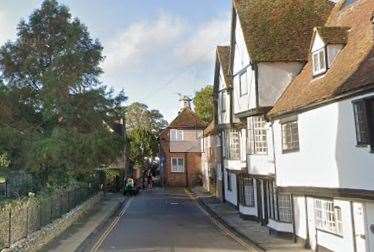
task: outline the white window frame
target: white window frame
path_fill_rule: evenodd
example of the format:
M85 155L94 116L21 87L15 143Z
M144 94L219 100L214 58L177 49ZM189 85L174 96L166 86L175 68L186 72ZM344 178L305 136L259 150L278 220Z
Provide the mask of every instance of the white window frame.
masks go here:
M240 160L241 153L240 138L240 132L236 130L230 129L225 135L225 143L226 145L225 150L226 152L225 157L231 160Z
M239 76L239 88L240 96L244 96L248 94L248 90L247 75L247 71L240 73Z
M314 199L314 206L315 224L317 229L323 231L341 236L343 235L342 215L340 207L334 206L334 202L332 200L320 199Z
M185 161L183 157L172 157L171 160L171 172L174 173L184 173L185 171ZM173 161L176 161L176 165L174 164L175 162Z
M249 117L248 126L248 131L247 129L248 137L248 153L251 154L261 154L265 155L268 153L267 134L266 121L264 117L262 116L255 116L250 118Z
M312 53L313 70L313 74L314 76L325 73L327 70L326 49L324 48L317 50Z
M184 139L184 131L182 130L175 129L171 129L170 132L170 141L183 141Z

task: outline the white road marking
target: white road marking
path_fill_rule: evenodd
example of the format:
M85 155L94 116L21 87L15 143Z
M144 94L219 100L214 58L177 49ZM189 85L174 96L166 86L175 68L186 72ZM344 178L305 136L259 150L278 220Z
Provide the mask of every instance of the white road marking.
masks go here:
M130 198L119 214L113 221L102 235L95 244L91 250L91 252L97 252L100 247L105 240L113 230L120 220L121 217L125 214L134 198Z
M219 230L227 236L231 238L249 251L257 252L258 250L251 246L246 242L236 235L214 218L198 203L196 198L192 193L185 189L186 194L195 202L197 206L204 214L208 216L212 223L217 226Z

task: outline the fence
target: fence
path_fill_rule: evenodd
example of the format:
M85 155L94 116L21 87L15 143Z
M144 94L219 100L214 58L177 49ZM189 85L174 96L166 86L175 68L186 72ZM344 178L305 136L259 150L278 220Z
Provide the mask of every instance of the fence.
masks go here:
M0 250L4 248L9 248L14 243L24 238L65 214L89 198L97 192L97 189L92 187L83 187L76 189L55 193L45 196L31 197L26 199L14 200L0 207Z

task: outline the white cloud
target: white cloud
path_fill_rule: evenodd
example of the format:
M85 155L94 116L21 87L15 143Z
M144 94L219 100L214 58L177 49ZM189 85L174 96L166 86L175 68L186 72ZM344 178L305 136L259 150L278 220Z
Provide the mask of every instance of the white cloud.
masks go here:
M221 17L217 17L199 26L194 34L177 48L175 52L177 56L184 60L186 64L204 63L208 62L212 60L212 56L217 45L225 44L229 44L230 24L230 15L226 15Z
M8 22L8 18L5 11L0 10L0 46L2 46L7 40L12 39L14 38L15 34L15 25Z
M136 67L149 57L172 44L177 39L182 35L185 29L185 24L180 18L171 16L161 12L158 17L153 21L140 21L129 26L126 30L114 37L114 38L106 47L104 53L107 57L103 66L105 70L116 70L123 68Z

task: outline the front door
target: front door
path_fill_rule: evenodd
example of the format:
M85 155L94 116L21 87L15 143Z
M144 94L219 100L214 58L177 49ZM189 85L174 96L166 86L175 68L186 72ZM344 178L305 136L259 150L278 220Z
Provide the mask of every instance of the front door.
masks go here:
M365 220L364 207L363 203L354 202L353 205L353 214L355 237L354 236L356 247L356 251L363 252L369 251L367 249L367 237L365 225Z

